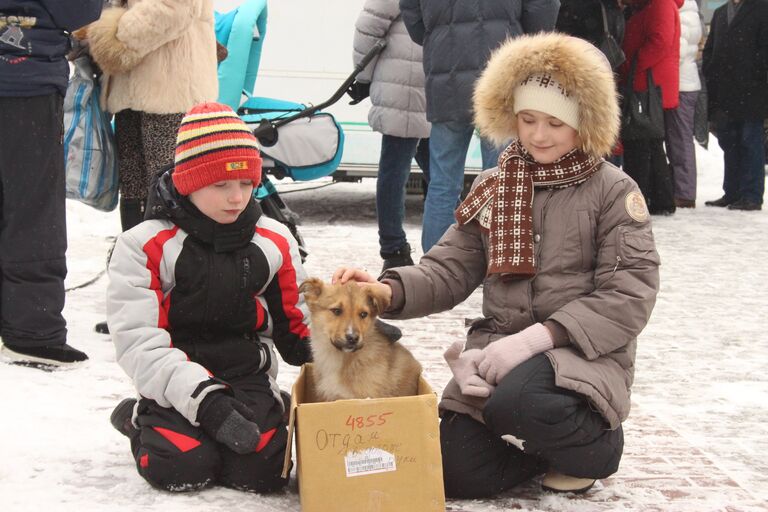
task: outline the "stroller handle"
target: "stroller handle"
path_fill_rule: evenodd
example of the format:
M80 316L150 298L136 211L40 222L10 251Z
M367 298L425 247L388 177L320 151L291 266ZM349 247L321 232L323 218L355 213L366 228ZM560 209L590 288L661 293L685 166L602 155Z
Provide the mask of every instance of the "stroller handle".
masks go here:
M272 120L263 119L253 131L259 142L266 146L270 146L275 144L277 140L277 128L301 118L308 117L321 110L337 102L346 92L349 87L355 80L357 75L385 48L387 43L382 40L376 42L372 48L363 57L351 73L329 99L317 105L314 105L288 117Z

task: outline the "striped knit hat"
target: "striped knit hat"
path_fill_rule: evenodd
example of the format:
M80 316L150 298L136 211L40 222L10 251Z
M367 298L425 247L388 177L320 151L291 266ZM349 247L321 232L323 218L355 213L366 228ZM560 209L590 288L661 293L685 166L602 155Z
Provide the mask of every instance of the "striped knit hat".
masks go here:
M186 195L214 183L225 180L251 180L255 187L259 185L261 177L262 160L258 150L257 141L245 124L232 110L229 106L218 103L211 102L195 105L183 118L178 132L173 177L174 185L180 194Z

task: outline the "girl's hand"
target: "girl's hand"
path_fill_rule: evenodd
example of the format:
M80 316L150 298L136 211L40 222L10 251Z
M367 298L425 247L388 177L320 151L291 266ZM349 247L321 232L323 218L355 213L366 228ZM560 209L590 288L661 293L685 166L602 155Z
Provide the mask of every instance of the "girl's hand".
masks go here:
M361 283L377 283L378 281L372 276L365 271L361 269L346 267L340 267L333 273L332 280L332 284L344 284L350 281Z
M381 297L389 304L392 298L392 290L389 285L380 282L365 271L360 269L345 267L340 267L334 273L332 277L332 284L344 284L348 282L354 282L363 287L368 287L374 290L374 293Z

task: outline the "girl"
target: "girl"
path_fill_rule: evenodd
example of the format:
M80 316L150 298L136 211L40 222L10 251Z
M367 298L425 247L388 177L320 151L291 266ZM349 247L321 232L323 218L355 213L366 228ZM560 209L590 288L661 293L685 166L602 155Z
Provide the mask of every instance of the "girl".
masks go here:
M651 314L659 284L658 259L646 205L636 183L602 157L613 147L620 123L613 75L602 53L585 41L556 33L521 37L507 42L495 52L477 84L474 96L475 120L483 135L496 141L513 140L499 158L499 167L483 171L456 213L457 221L416 266L388 270L377 281L363 271L343 267L333 274L336 281L354 280L392 294L388 318L413 318L451 309L483 284L483 316L471 324L463 352L459 341L444 353L454 376L443 392L441 404L441 436L446 494L451 497L472 498L492 496L544 472L543 487L553 491L585 491L617 470L624 445L621 424L629 413L636 340Z

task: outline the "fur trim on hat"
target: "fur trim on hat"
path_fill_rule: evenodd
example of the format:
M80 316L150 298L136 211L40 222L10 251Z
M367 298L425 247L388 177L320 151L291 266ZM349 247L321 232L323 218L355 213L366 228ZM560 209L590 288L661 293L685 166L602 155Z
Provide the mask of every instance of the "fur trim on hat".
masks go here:
M117 38L117 34L120 20L127 10L123 8L112 8L104 10L99 20L98 20L87 27L87 35L89 43L89 50L93 58L102 70L108 74L118 74L128 72L141 62L143 56L128 47Z
M610 153L618 137L620 122L620 114L614 76L607 61L601 52L591 44L581 39L557 33L542 33L534 35L526 35L507 40L492 55L485 69L476 84L474 94L475 125L483 136L498 144L508 143L517 133L517 117L514 112L514 89L528 76L538 73L550 73L561 83L569 94L576 99L579 105L579 135L582 142L581 149L586 153L596 156L603 156Z

